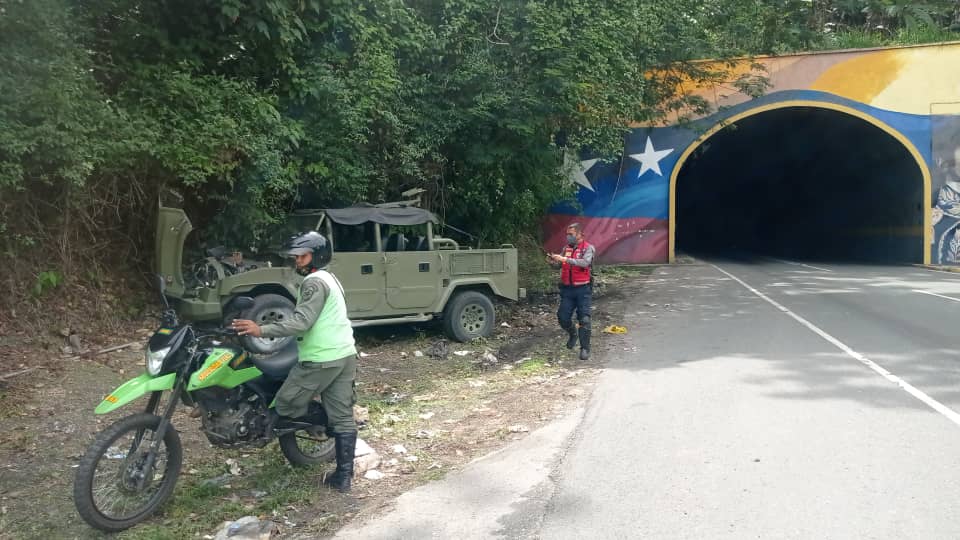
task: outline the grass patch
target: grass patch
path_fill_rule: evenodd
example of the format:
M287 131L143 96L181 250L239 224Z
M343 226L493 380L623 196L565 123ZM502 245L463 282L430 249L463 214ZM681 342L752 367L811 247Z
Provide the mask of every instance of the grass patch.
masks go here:
M318 473L323 468L303 469L290 467L275 446L245 458L237 456L242 472L240 476L232 476L220 485L209 482L230 472L226 463L214 463L198 466L195 474L182 478L172 498L158 516L140 526L120 534L116 538L144 540L175 540L213 534L222 522L235 520L246 515L282 515L288 506L308 502L320 491Z
M436 468L424 471L418 476L423 480L426 481L435 481L443 479L446 475L447 471L441 468Z
M814 45L812 50L840 50L877 47L918 45L943 42L954 41L960 38L958 33L944 28L921 25L916 27L906 28L901 28L892 33L881 30L867 30L860 28L850 28L834 33L825 35L823 41Z
M544 358L533 358L522 362L518 367L514 369L515 373L521 376L531 376L557 370L553 366L549 364L548 360Z
M619 279L650 275L659 265L605 265L597 269L599 276L605 279Z

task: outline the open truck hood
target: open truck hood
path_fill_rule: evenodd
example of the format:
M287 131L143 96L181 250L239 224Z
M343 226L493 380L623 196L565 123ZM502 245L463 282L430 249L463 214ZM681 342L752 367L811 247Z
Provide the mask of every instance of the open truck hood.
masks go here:
M159 206L155 245L155 270L166 281L166 295L177 298L182 298L185 292L185 282L182 269L183 246L188 235L193 229L192 225L183 210Z

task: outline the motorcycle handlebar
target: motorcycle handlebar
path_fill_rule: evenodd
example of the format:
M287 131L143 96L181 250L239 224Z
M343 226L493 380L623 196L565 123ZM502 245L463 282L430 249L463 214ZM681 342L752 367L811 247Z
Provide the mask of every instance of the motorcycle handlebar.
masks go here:
M238 333L234 330L230 328L214 328L210 329L205 329L199 333L201 337L238 337Z

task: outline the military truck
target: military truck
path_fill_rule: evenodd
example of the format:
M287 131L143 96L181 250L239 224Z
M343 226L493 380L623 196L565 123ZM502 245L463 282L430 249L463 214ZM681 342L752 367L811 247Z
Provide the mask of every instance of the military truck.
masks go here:
M346 208L298 211L287 218L285 234L314 229L330 238L334 254L328 268L343 283L349 315L355 327L407 323L422 323L439 319L450 338L462 342L489 335L496 326L493 298L516 300L526 295L518 286L517 250L510 244L496 249L472 249L435 234L438 217L408 201L375 205L362 204ZM166 293L185 320L219 323L236 315L230 300L240 296L252 296L255 304L245 314L263 324L291 317L301 279L276 251L253 255L219 248L208 250L204 258L184 266L184 245L193 225L181 209L160 206L155 257L158 272L166 281ZM268 354L282 348L290 339L249 338L247 346L256 353Z

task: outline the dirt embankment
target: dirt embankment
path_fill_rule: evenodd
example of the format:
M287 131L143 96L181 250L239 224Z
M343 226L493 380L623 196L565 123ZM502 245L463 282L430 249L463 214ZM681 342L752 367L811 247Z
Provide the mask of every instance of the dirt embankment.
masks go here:
M358 514L377 513L398 494L424 482L434 480L572 410L588 398L593 381L606 355L618 352L618 337L604 334L599 330L616 322L625 302L641 291L647 269L606 272L595 302L595 342L593 359L581 363L566 349L555 319L556 296L544 295L523 303L498 305L498 330L492 338L469 344L447 342L436 327L390 327L357 332L362 355L359 404L368 410L369 419L359 435L380 455L377 480L359 479L350 495L341 495L322 488L319 480L327 468L296 470L288 466L274 443L261 450L220 450L210 446L185 408L174 419L184 443L184 472L172 500L151 520L122 534L120 538L198 538L215 533L220 522L254 514L274 521L283 536L327 536ZM24 336L4 336L0 347L15 354L0 367L0 376L33 367L38 369L0 381L0 538L100 538L76 514L70 492L77 461L96 432L143 405L138 402L103 418L91 413L102 397L126 379L143 371L142 342L153 330L149 319L123 328L116 339L96 344L100 347L137 342L135 346L94 357L66 360L48 347L36 347Z

